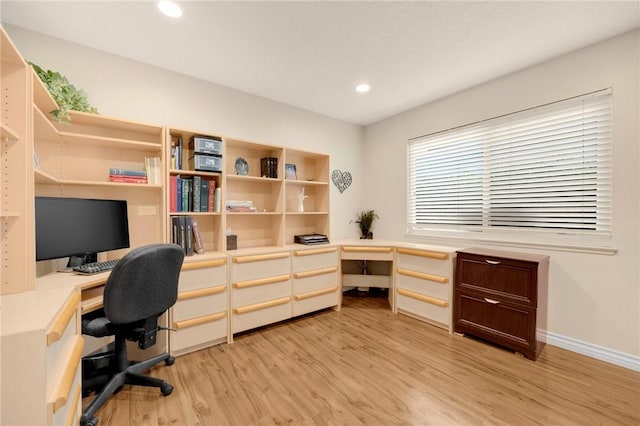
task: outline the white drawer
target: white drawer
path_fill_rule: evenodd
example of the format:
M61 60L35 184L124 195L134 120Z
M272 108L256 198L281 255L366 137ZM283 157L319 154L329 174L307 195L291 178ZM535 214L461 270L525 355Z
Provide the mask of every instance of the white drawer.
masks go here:
M387 246L343 246L341 253L341 260L375 260L392 261L394 253L393 247Z
M336 286L313 292L300 294L301 295L294 296L293 300L292 311L293 316L303 315L304 314L322 309L339 305L341 293L338 291L338 287Z
M294 273L293 286L293 295L310 292L330 287L338 287L338 277L337 268L331 267L325 270L308 271L311 273L315 273L317 274L301 277L303 278L296 278L296 273ZM333 272L322 272L325 271L331 271Z
M440 306L398 293L396 293L396 305L398 312L412 314L412 315L431 323L446 329L449 329L451 321L451 307L449 303L447 306Z
M452 285L450 282L442 283L407 275L400 273L396 274L396 287L406 289L416 293L437 298L446 301L450 301L451 297Z
M292 253L292 268L293 272L296 272L320 269L337 266L338 262L338 256L337 247L328 247L324 248L308 249L294 250Z
M227 310L228 304L228 294L226 285L213 287L185 292L181 292L178 296L178 300L172 308L172 321L181 321Z
M414 271L437 275L450 278L452 262L448 253L433 252L414 250L401 249L399 247L398 251L396 264L398 268L408 269ZM443 259L429 257L429 255L436 255L447 256Z
M184 264L179 279L179 290L180 292L227 284L227 259L219 259L217 260Z
M280 252L278 253L271 253L262 255L244 256L237 256L232 258L232 265L231 278L232 282L236 282L245 281L282 275L291 273L291 260L289 252Z
M226 310L207 316L195 318L182 322L174 322L173 326L178 330L169 334L170 344L170 350L173 355L178 355L208 346L226 341L228 330L228 316Z
M61 350L56 365L53 370L49 370L47 376L52 380L47 385L47 393L48 397L47 406L47 424L52 425L66 425L69 417L75 417L77 413L78 401L80 398L76 391L81 387L81 364L82 354L84 347L84 340L82 336L77 335L73 335L68 338L64 338L59 341Z
M75 425L79 424L79 416L81 413L81 373L79 367L75 377L66 402L54 412L50 411L51 417L48 424L57 426L60 425Z
M232 318L232 333L236 333L287 319L291 317L291 296L256 304L244 306L239 308L234 308Z
M267 278L267 280L278 280L267 284L251 285L257 281L255 280L234 283L232 290L232 307L235 308L289 296L291 295L291 280L289 275L281 275L283 276ZM249 283L248 287L237 287Z

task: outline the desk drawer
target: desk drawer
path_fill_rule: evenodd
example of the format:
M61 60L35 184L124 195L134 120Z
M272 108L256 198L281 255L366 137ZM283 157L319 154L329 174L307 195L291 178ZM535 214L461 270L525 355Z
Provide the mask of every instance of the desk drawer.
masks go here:
M448 302L451 300L452 284L448 278L435 275L428 275L404 269L398 268L396 276L396 287L406 289L410 291L444 300Z
M78 404L80 399L81 379L81 370L80 366L84 347L84 339L80 336L76 335L61 342L64 348L62 352L58 363L54 370L47 375L54 378L49 385L47 392L48 397L47 406L47 425L62 425L69 424L68 420L77 417Z
M397 248L397 267L423 273L432 274L444 277L451 279L451 273L452 265L449 254L447 253Z
M331 267L337 266L338 262L338 256L337 247L328 247L324 248L293 250L292 265L293 272L297 272L321 269Z
M241 307L246 305L250 305L284 297L291 296L291 280L289 274L279 276L266 278L266 279L235 282L232 285L232 307L235 308Z
M192 318L204 316L216 312L226 311L228 306L228 294L226 285L220 285L222 286L212 287L184 292L179 293L177 302L172 308L172 322L181 321Z
M341 260L374 260L393 261L394 254L393 247L381 246L343 246L341 253Z
M216 259L216 260L201 262L184 264L179 279L179 292L188 291L226 284L227 282L227 259Z
M449 329L451 324L451 304L445 300L428 297L421 297L421 294L401 289L397 289L396 300L396 304L398 312L403 312L444 328Z
M287 319L291 317L291 295L280 298L276 298L260 303L238 307L233 309L232 322L232 333L235 333L270 324Z
M281 252L279 253L270 253L262 255L244 256L237 256L232 258L232 262L231 278L232 282L248 281L258 279L282 275L291 273L291 258L289 252Z
M292 315L297 316L329 307L337 306L340 302L340 296L339 287L336 285L331 287L327 287L307 292L302 292L293 296L292 309Z
M228 334L228 318L227 311L225 310L207 315L196 317L181 321L173 321L172 327L178 330L170 333L170 350L173 355L179 355L219 343L225 342Z

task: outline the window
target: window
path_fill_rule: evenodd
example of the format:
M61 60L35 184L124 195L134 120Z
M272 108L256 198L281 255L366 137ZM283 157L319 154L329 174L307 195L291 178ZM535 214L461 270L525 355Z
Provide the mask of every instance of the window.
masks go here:
M410 140L408 144L408 233L419 234L432 230L452 230L490 232L501 230L512 232L525 231L603 235L611 235L611 90L605 90Z

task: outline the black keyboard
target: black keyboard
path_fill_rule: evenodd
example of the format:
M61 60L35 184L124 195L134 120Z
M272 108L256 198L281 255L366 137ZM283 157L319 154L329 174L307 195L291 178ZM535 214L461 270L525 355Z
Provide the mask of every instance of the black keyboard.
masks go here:
M78 272L84 274L94 274L106 271L111 270L118 264L119 259L113 259L102 262L98 262L88 263L78 266L72 268L74 272Z

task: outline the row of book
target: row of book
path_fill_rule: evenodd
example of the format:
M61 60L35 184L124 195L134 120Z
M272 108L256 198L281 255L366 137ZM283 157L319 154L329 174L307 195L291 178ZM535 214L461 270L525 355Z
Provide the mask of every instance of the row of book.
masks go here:
M160 157L145 157L144 170L140 170L121 168L109 168L109 181L114 182L136 183L143 184L161 184L162 181Z
M185 256L191 256L195 253L200 254L204 254L205 252L204 244L199 225L196 219L190 216L171 216L171 242L181 246L185 252Z
M172 175L170 178L170 212L220 212L221 207L221 188L217 186L216 179L206 179L199 176L195 176L186 178L179 175Z
M265 157L260 159L261 169L261 176L268 178L278 178L278 158L274 157Z
M182 169L183 157L183 142L182 138L172 138L171 143L170 153L171 169Z

